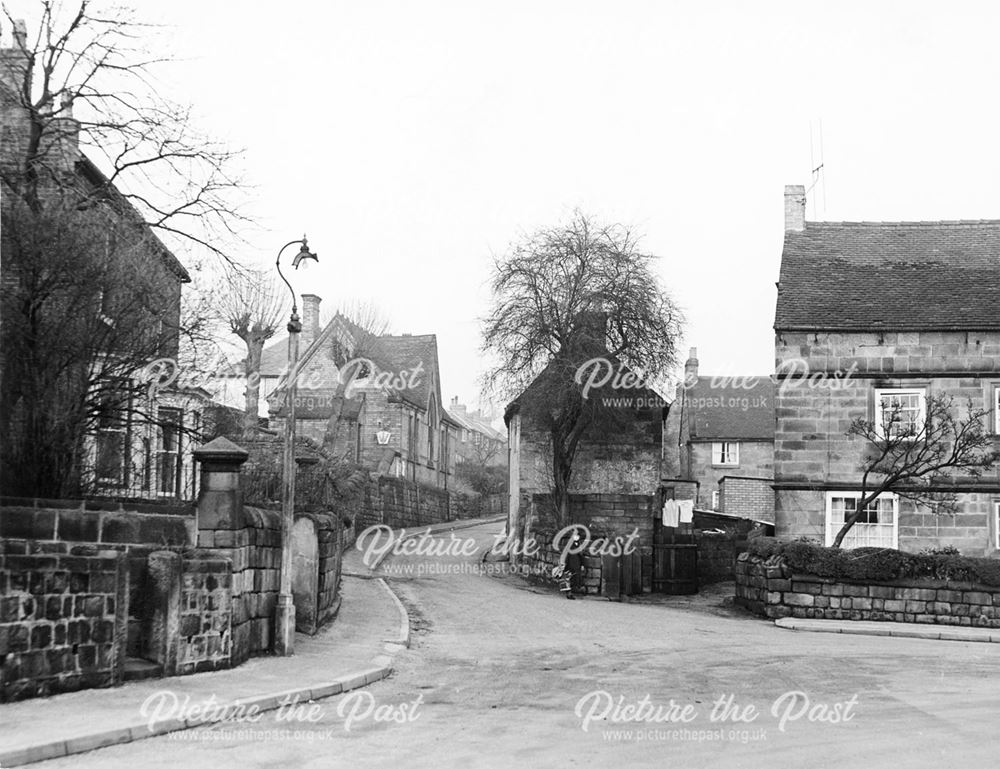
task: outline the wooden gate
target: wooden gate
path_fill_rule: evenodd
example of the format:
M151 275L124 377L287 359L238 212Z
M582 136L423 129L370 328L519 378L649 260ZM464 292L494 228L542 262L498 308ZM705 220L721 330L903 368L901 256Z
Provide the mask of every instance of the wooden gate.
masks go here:
M661 489L658 499L659 503L654 512L654 526L652 591L675 595L694 594L698 592L698 552L692 524L682 524L676 527L662 526L662 510L664 502L668 499L673 499L673 489Z

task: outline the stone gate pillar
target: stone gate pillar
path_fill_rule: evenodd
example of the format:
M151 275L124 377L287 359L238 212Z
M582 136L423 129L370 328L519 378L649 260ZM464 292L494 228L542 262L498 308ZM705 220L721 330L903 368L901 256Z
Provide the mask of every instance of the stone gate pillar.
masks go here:
M198 546L215 547L214 532L218 530L234 531L245 527L242 493L240 483L241 467L249 456L247 451L224 437L219 437L193 451L194 458L201 463L201 484L196 508L197 512Z

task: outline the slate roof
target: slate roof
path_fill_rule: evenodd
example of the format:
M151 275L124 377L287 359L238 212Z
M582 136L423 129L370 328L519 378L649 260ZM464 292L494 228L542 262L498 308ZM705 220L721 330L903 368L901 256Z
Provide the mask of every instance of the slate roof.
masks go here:
M452 422L464 429L480 433L492 440L502 441L506 440L506 436L494 428L484 419L478 418L467 412L464 413L457 411L446 411Z
M421 409L426 409L431 391L435 391L438 407L442 408L438 382L439 370L436 335L382 335L366 342L371 348L363 355L374 363L377 372L387 372L394 380L404 376L408 384L415 379L415 386L398 387L386 386L390 394ZM287 368L287 336L274 342L262 351L260 376L282 376ZM361 330L339 313L306 349L300 348L300 367L308 369L308 360L329 342L336 323L346 323L349 331ZM421 371L416 376L413 372L419 366Z
M775 330L973 330L1000 329L1000 221L890 222L807 222L803 232L786 232L780 273L775 324Z
M686 389L683 404L675 403L672 408L683 408L687 413L681 416L688 419L690 440L766 440L773 441L775 429L774 392L774 381L768 376L730 378L700 375L697 381Z

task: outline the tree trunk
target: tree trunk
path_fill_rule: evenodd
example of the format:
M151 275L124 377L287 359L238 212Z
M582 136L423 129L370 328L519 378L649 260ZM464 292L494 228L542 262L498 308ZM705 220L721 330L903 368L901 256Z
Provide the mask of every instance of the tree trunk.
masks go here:
M250 435L256 430L259 420L259 401L261 357L264 344L264 340L256 337L249 337L246 341L248 353L245 362L246 385L245 396L245 407L243 423L243 435Z

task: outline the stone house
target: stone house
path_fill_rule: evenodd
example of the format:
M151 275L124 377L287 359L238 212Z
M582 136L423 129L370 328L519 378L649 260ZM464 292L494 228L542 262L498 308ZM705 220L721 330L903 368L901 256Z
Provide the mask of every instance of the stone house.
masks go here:
M450 488L456 460L454 449L460 426L450 418L442 403L436 335L372 335L339 313L321 328L319 318L320 297L303 294L303 322L296 407L297 434L314 439L335 456L360 464L381 475L398 477L442 489ZM262 359L262 392L267 392L271 427L282 432L287 416L283 379L287 366L287 336L266 347Z
M90 275L101 258L111 255L141 266L142 286L124 282L113 270L60 295L68 302L77 301L94 309L91 317L77 312L75 330L84 346L93 342L92 360L106 360L119 356L140 369L132 374L96 384L110 394L97 404L92 426L78 451L80 484L86 493L119 497L166 497L191 499L196 494L197 480L191 450L197 446L208 394L196 388L145 388L138 350L148 352L151 364L156 359L176 361L179 351L182 286L192 280L184 266L151 229L131 203L79 147L80 124L74 117L71 100L37 110L58 109L43 120L36 163L45 169L40 173L39 196L45 209L59 211L75 208L79 216L72 226L101 232L102 243L82 238L95 251L75 266L85 263ZM0 162L5 180L1 200L6 225L18 218L19 197L7 184L8 179L24 179L30 132L36 127L23 97L31 71L24 41L24 22L14 24L14 44L0 49ZM3 302L15 305L29 288L22 284L22 272L8 235L3 238ZM18 385L9 380L5 389L6 430L17 430ZM0 350L0 369L6 375L10 370ZM111 395L112 389L130 393L123 406L120 392Z
M952 395L960 417L968 405L989 410L990 430L1000 434L1000 221L876 222L805 222L805 188L791 185L785 189L785 234L774 323L776 364L775 499L776 534L785 537L808 537L830 544L848 511L853 511L858 498L864 442L846 435L852 420L861 417L878 424L888 407L919 420L931 395ZM845 547L868 545L912 550L949 544L970 555L999 552L1000 538L1000 474L994 469L980 478L956 478L959 512L953 515L936 514L892 493L882 496L848 534Z
M447 410L448 415L458 426L457 437L455 443L455 454L458 462L466 461L491 466L505 466L507 461L506 452L506 437L492 426L489 419L480 410L470 411L466 405L458 403L458 397L453 397Z
M657 494L661 475L663 425L667 409L666 402L660 394L645 386L622 390L607 385L589 392L589 399L596 411L591 425L584 431L575 455L569 493L574 496L591 495L613 495L652 498ZM555 375L551 363L505 410L504 420L508 430L508 524L510 532L524 527L525 533L552 528L544 509L535 502L553 492L551 437L545 423L547 383Z
M694 497L697 508L765 522L773 522L774 414L774 384L771 376L712 376L699 373L696 347L691 349L685 368L685 380L679 385L666 422L664 445L664 482L688 481L695 483Z

